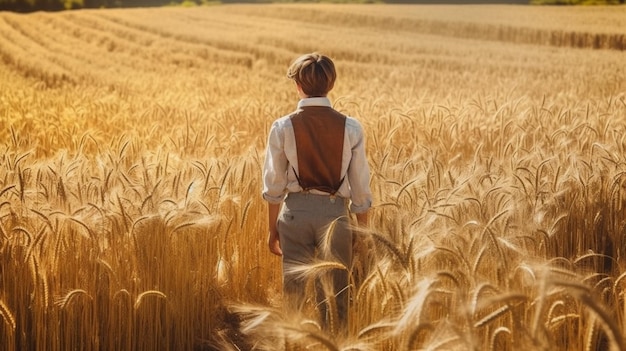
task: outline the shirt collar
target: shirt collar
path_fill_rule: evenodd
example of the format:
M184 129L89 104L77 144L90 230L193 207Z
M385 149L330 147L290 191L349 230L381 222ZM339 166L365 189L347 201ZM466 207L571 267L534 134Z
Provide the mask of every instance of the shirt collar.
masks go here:
M310 97L312 98L307 98L301 99L298 103L298 109L305 107L314 106L318 106L331 107L331 103L329 99L326 97Z

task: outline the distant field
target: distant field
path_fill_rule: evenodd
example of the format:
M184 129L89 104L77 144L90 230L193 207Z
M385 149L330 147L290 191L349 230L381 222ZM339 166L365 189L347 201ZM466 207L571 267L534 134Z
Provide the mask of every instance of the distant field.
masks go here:
M27 14L0 13L0 345L3 350L402 350L626 350L625 248L626 213L626 7L539 7L504 5L396 5L248 4L184 8L89 10ZM339 77L330 97L337 109L358 118L365 127L375 202L368 231L358 235L349 336L321 331L306 313L287 317L280 312L281 262L266 249L267 222L260 181L266 137L271 121L295 109L297 94L285 74L291 59L309 51L322 51L335 59ZM319 273L313 266L307 276Z

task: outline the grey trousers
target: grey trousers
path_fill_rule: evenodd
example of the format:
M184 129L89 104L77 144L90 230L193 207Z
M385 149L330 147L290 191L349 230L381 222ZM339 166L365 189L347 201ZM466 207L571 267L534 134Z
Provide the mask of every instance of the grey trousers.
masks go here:
M315 278L316 304L323 328L347 329L349 298L350 271L352 262L352 235L346 199L307 193L289 193L278 218L278 229L283 257L283 290L288 307L301 309L307 301L307 282ZM307 265L312 265L323 262L339 263L321 268L308 269Z

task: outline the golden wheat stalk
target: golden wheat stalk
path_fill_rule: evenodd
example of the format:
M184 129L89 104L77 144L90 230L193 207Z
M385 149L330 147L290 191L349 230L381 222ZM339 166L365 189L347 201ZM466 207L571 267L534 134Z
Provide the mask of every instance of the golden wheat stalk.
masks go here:
M148 297L154 297L166 300L167 296L162 292L157 290L147 290L138 295L135 301L133 308L137 310L141 307L143 300Z
M398 320L396 326L393 331L393 335L398 335L411 325L419 325L422 318L422 312L425 308L429 296L433 290L433 285L437 282L432 279L424 278L415 284L415 291L408 302Z
M10 310L4 302L4 301L0 300L0 315L3 317L5 325L9 325L8 326L12 332L15 331L16 327L16 323L14 315L12 314Z
M343 264L339 262L331 261L318 261L307 264L289 265L285 270L285 275L293 275L297 279L314 278L318 278L323 275L327 272L331 270L347 270L347 267Z
M66 294L62 297L57 300L56 303L60 308L64 310L65 309L71 304L73 300L79 296L84 296L90 300L94 299L89 294L89 293L83 289L74 289Z
M589 308L589 310L593 317L590 323L594 325L596 320L601 324L609 340L609 349L612 351L616 351L625 350L626 345L624 340L624 336L621 334L620 329L615 321L604 308L600 305L588 294L580 294L579 298L584 305Z

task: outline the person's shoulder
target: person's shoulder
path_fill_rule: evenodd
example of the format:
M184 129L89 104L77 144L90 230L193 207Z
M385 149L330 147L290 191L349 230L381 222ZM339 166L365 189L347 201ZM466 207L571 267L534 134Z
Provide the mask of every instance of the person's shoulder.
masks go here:
M274 121L272 125L275 128L286 128L291 127L291 123L290 119L293 114L294 113L289 113L291 114L285 115L275 120Z
M346 116L346 126L347 128L356 130L361 131L363 128L359 120L355 118L350 116Z

